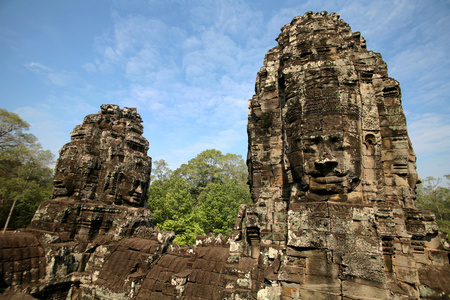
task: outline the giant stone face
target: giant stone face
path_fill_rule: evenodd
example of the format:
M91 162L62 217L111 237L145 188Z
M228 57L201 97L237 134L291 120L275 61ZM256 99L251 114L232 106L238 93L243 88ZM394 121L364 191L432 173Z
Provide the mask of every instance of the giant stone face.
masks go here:
M76 127L71 134L72 141L64 146L60 152L60 157L57 163L54 182L53 198L68 197L75 200L88 201L94 200L110 204L144 207L146 206L146 195L149 185L151 165L151 158L147 156L148 142L142 135L143 130L142 121L135 109L126 108L121 109L116 105L102 105L101 110L98 114L88 115L82 124Z
M343 105L338 101L332 101L323 98L321 99L307 99L303 101L303 105L290 100L287 103L286 118L285 123L287 136L286 141L286 152L294 183L305 201L327 200L346 201L348 193L352 192L361 182L361 161L362 157L361 150L362 145L358 119L359 115L357 107L349 105ZM333 106L331 111L325 111L327 106Z

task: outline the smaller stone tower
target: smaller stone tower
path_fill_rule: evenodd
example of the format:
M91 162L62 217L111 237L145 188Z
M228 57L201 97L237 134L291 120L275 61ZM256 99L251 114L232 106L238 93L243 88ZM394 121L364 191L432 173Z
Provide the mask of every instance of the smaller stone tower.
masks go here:
M130 234L131 229L141 225L151 226L150 214L147 209L147 192L150 182L151 158L146 155L150 144L142 135L143 131L142 120L135 108L126 108L121 109L116 105L107 104L101 106L99 113L86 116L82 124L75 127L71 134L71 141L62 147L56 166L52 199L42 203L30 224L29 229L42 230L57 234L62 241L73 241L90 242L98 235L110 234L112 236Z

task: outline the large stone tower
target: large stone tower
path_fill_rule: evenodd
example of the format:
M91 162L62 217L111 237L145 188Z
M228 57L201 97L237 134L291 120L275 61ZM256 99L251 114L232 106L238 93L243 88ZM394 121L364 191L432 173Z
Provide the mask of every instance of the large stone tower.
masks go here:
M449 292L450 281L449 252L431 214L417 210L414 204L416 184L418 180L415 165L416 158L407 133L405 116L402 109L400 88L397 81L388 77L387 67L380 54L367 50L365 40L336 14L309 12L283 27L277 39L279 45L268 52L256 80L255 94L249 102L249 148L248 153L249 179L254 205L247 208L243 216L242 231L244 252L258 260L261 268L267 270L265 277L266 287L261 286L258 296L279 295L295 297L368 298L416 297Z

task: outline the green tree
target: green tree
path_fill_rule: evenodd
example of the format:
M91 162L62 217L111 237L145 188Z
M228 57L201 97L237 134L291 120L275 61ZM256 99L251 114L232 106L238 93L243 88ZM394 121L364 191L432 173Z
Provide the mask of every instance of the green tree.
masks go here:
M251 202L248 187L246 183L247 177L247 169L241 156L228 153L224 155L220 150L210 149L202 152L188 162L172 172L167 170L167 164L161 160L154 166L153 171L156 171L155 179L152 183L149 190L149 208L152 212L155 225L160 228L176 232L175 242L182 244L190 244L194 243L197 235L202 235L209 232L227 234L232 231L240 204L244 203L248 204Z
M152 182L156 180L161 181L168 180L172 172L167 163L164 159L160 159L152 162L152 169L151 180Z
M428 177L418 186L417 191L416 206L419 208L429 210L433 212L436 217L436 221L440 229L446 232L450 237L450 175L444 175L447 180L447 187L441 186L441 179L439 178Z
M51 194L52 180L52 170L48 167L53 161L53 156L49 150L43 151L35 136L24 132L29 129L29 124L22 120L17 114L9 112L4 109L0 109L0 221L2 225L6 224L9 216L8 228L13 229L27 226L40 202L45 199L49 199Z
M178 176L171 176L168 178L154 181L151 185L149 191L149 207L152 213L153 221L158 228L176 232L175 242L181 244L189 244L195 242L195 236L205 234L199 225L199 220L198 211L196 207L197 203L195 197L191 194L188 181Z
M205 188L208 183L213 182L220 182L220 168L219 164L223 154L219 151L214 149L210 149L202 152L192 159L186 164L182 164L175 172L176 176L179 176L187 180L189 183L193 193L199 194L202 188Z
M21 119L17 114L9 112L7 110L0 108L0 176L6 176L20 165L22 161L26 161L28 158L29 149L33 149L33 146L36 142L36 138L32 135L23 132L29 129L29 124Z
M194 244L197 236L206 234L201 227L195 214L189 214L178 218L177 219L165 221L161 227L167 230L174 231L176 235L174 241L176 243L183 245L187 244L188 245Z
M234 179L241 183L245 183L247 179L247 169L245 163L240 155L232 154L228 153L223 155L221 151L214 149L209 149L203 151L194 158L190 160L187 164L183 164L174 172L176 175L188 180L192 189L192 192L198 195L209 183L217 183L221 184Z
M148 203L152 213L154 224L162 224L166 221L172 219L176 219L182 216L189 214L194 208L196 200L189 192L189 183L182 178L174 176L167 180L157 180L152 183L149 190L149 198Z
M199 196L200 209L201 215L202 228L207 232L212 232L215 234L221 234L226 235L232 232L240 205L244 203L249 205L250 201L250 195L247 187L234 180L221 184L215 183L209 183Z

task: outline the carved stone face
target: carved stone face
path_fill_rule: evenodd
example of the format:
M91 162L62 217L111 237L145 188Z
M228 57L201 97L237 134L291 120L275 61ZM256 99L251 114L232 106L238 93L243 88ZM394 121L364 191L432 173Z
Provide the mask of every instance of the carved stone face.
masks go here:
M301 181L308 185L308 188L311 193L322 195L333 194L345 194L352 191L359 182L361 175L361 154L360 143L358 135L345 132L330 131L328 132L318 132L313 135L304 136L301 141L301 151L296 152L302 156L304 167L303 175L298 173L294 175L298 178L301 178ZM295 167L294 172L299 169Z
M123 204L138 207L145 206L145 197L148 187L148 179L145 178L149 168L148 162L143 159L134 158L138 161L133 164L124 164L119 167L119 173L112 177L117 179L112 189L110 189L109 193L115 193L115 204Z
M53 197L71 197L92 199L95 193L96 179L95 170L98 168L96 162L95 156L88 152L80 153L79 148L75 145L65 145L60 152L61 155L58 161L54 178Z
M297 188L304 193L306 200L324 200L329 199L343 201L347 200L347 194L352 192L359 184L361 180L361 160L362 156L360 135L356 131L358 120L337 115L325 117L321 116L304 120L297 118L292 122L287 124L287 155L291 170L293 181L297 184ZM342 122L352 125L348 127L355 130L349 131L343 131Z
M146 154L148 146L145 141L135 133L131 132L124 140L119 139L116 144L110 142L111 147L103 150L104 161L99 175L98 190L103 192L101 196L98 192L101 199L108 203L112 202L118 205L126 205L138 207L146 206L145 195L147 193L151 167L151 159Z
M140 118L134 110L127 109L122 112L115 106L102 107L102 114L90 115L86 117L84 123L74 129L71 135L72 141L63 147L57 165L54 183L53 198L64 197L70 197L75 200L88 201L93 200L103 202L107 204L125 205L137 207L146 207L146 195L149 183L151 166L151 158L147 156L148 144L147 140L142 137L142 125L138 122ZM119 116L126 113L128 118Z
M69 186L70 183L68 184L65 179L67 179L61 171L60 173L57 173L54 177L53 184L53 195L56 199L56 197L60 197L69 196L73 194L73 188Z

